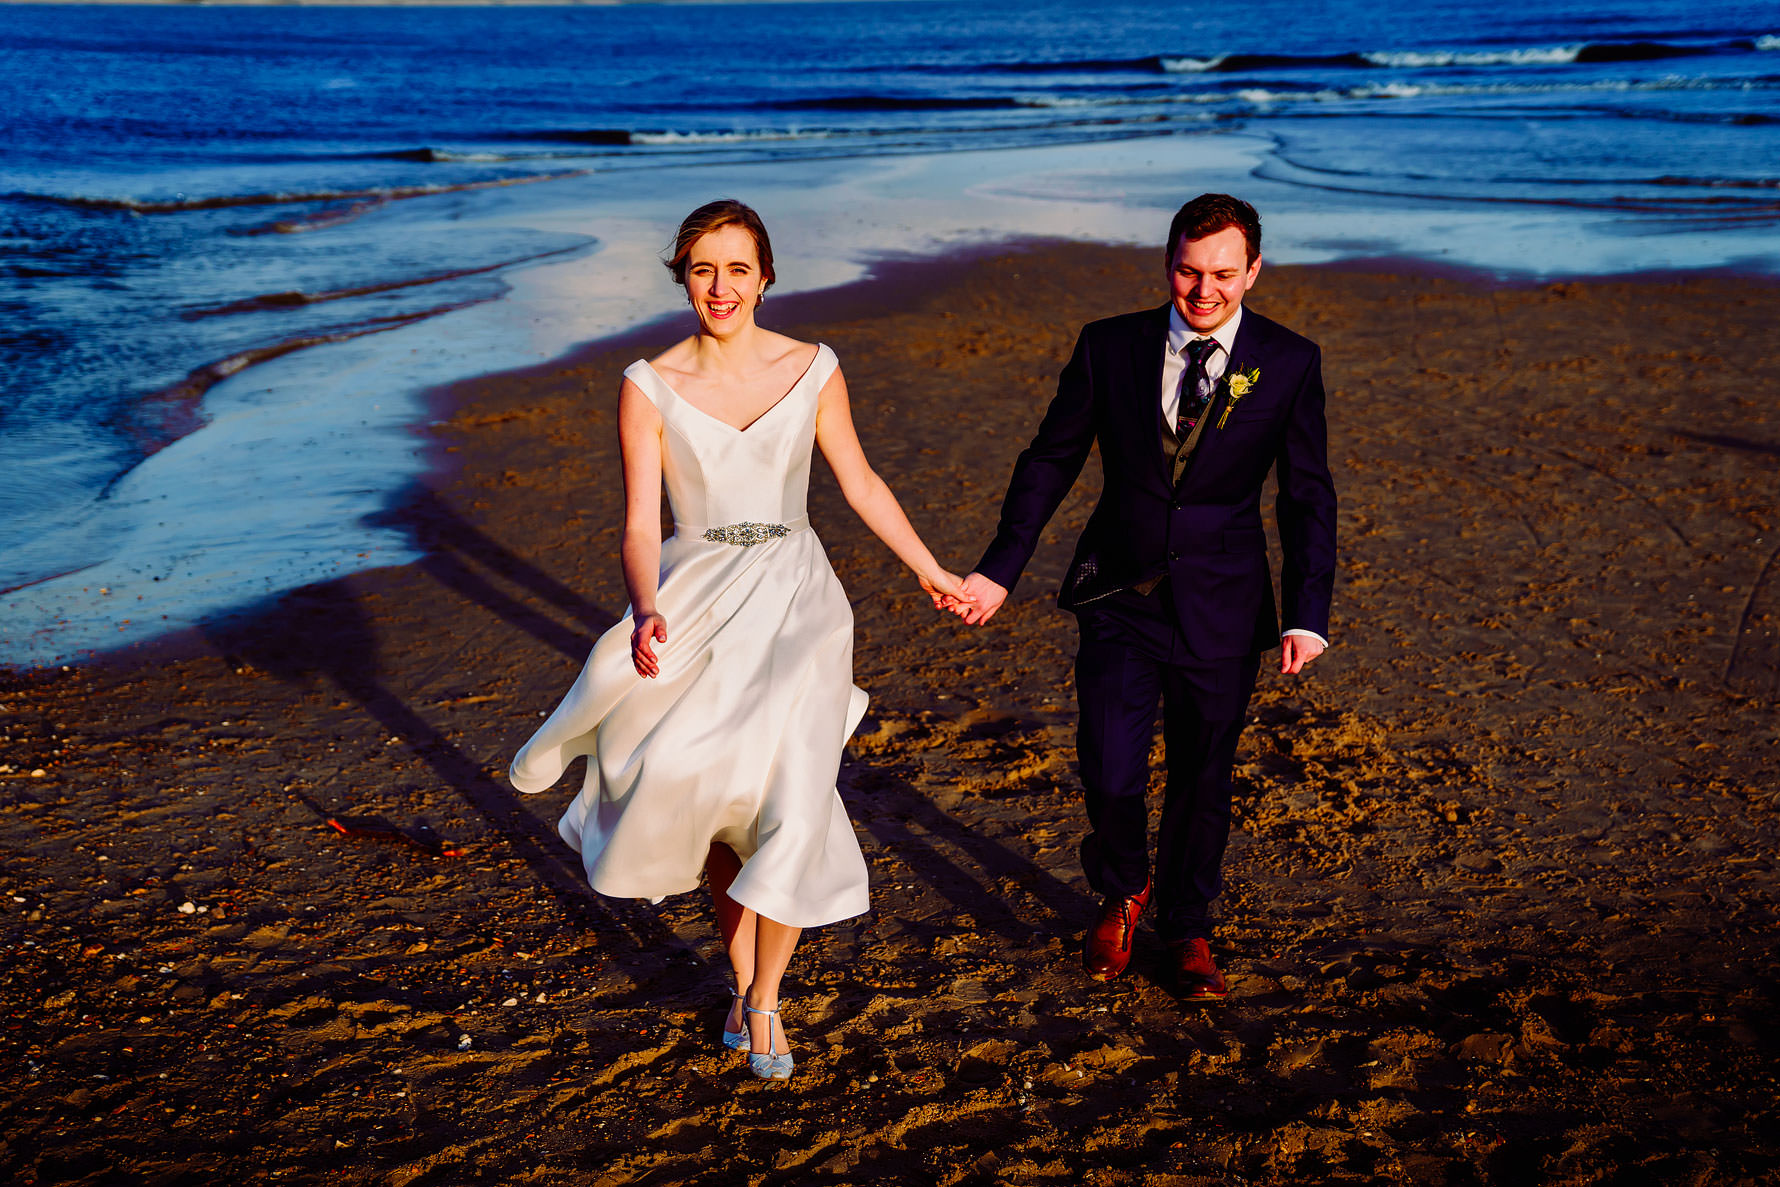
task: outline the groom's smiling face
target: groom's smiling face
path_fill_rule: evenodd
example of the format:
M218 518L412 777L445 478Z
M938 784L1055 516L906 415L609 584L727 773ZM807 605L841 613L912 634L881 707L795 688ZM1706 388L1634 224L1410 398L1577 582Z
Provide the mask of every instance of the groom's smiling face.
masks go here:
M1169 269L1173 304L1189 327L1201 334L1213 332L1232 316L1257 278L1261 263L1258 255L1252 262L1248 259L1246 241L1240 228L1226 227L1196 240L1183 238L1176 248Z

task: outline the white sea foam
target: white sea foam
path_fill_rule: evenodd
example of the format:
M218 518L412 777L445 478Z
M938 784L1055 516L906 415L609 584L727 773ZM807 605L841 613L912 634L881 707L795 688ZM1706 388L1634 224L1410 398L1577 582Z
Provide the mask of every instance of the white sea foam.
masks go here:
M1577 45L1496 51L1381 51L1361 54L1364 59L1378 66L1400 68L1421 68L1451 66L1528 65L1562 64L1573 62L1584 46Z
M1177 73L1198 73L1213 70L1225 60L1225 54L1209 58L1177 57L1166 57L1159 59L1164 72Z
M1305 91L1275 91L1262 88L1245 88L1235 92L1235 96L1242 101L1259 105L1288 102L1315 102L1350 97L1350 92L1331 90Z
M1208 105L1228 102L1229 95L1219 91L1199 92L1089 96L1056 96L1037 94L1017 96L1014 101L1019 106L1037 108L1115 108L1172 106L1185 104L1194 105Z
M766 142L825 139L835 134L825 130L800 131L796 129L723 132L688 132L670 131L629 133L632 144L662 146Z
M1780 50L1780 35L1770 35L1759 36L1755 42L1755 48L1759 51L1771 52Z
M1343 97L1364 99L1369 98L1454 97L1504 95L1536 95L1569 92L1621 93L1690 90L1746 90L1754 88L1745 80L1722 81L1677 75L1666 75L1658 78L1639 81L1607 79L1576 83L1423 84L1410 84L1395 82L1354 87L1340 93ZM1333 93L1321 91L1316 97L1322 97Z

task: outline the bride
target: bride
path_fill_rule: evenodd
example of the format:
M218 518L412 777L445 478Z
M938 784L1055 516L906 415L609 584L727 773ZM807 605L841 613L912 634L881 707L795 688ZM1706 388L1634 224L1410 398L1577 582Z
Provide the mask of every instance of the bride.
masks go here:
M599 640L566 697L513 760L509 778L521 792L540 792L555 783L575 756L589 756L583 788L558 825L561 835L580 852L591 887L603 895L657 898L694 889L704 873L737 987L719 1038L764 1079L789 1079L794 1065L779 1016L780 985L802 931L868 911L867 868L835 785L842 749L864 713L867 696L852 683L852 609L805 514L813 447L819 447L851 508L908 567L938 608L969 601L957 577L939 566L861 450L851 417L846 384L832 350L760 328L754 314L774 276L771 245L759 215L738 201L702 205L683 221L667 264L698 316L698 333L626 371L618 400L626 511L621 555L631 613ZM674 522L673 535L660 539L660 496L664 478Z

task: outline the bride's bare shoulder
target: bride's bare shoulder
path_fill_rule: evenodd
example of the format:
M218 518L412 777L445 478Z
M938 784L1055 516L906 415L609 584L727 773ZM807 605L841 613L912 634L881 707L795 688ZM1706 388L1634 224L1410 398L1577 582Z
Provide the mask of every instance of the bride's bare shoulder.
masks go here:
M806 370L814 361L819 350L818 344L804 341L773 331L765 331L770 335L768 342L775 367L782 367L800 372Z
M649 365L666 378L692 375L697 355L697 337L688 337L676 343L649 360Z

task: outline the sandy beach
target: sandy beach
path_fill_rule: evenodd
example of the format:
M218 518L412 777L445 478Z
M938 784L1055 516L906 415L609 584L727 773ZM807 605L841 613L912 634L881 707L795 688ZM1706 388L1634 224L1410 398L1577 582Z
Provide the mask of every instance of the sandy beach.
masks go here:
M1780 801L1780 344L1772 282L1697 275L1518 286L1391 263L1265 270L1250 304L1323 344L1342 538L1333 647L1303 680L1264 671L1238 765L1240 802L1218 943L1233 989L1220 1008L1184 1007L1158 981L1147 929L1131 976L1100 986L1075 961L1094 903L1081 874L1070 668L1076 629L1051 598L1098 483L1092 465L1003 614L979 631L940 615L847 509L821 466L810 511L857 615L856 679L874 698L840 782L874 875L872 914L807 936L788 980L785 1020L799 1063L789 1086L759 1084L716 1041L727 973L702 894L649 904L591 897L554 826L572 786L522 799L504 781L507 759L572 679L593 639L622 615L615 398L620 370L686 332L672 324L437 393L433 471L385 514L428 550L425 560L302 589L253 614L75 669L0 675L0 850L5 866L0 1176L13 1183L722 1184L1753 1183L1780 1172L1775 842ZM1042 242L885 270L843 290L769 300L761 321L837 351L866 449L940 558L965 571L991 535L1003 484L1082 321L1160 301L1156 251Z

